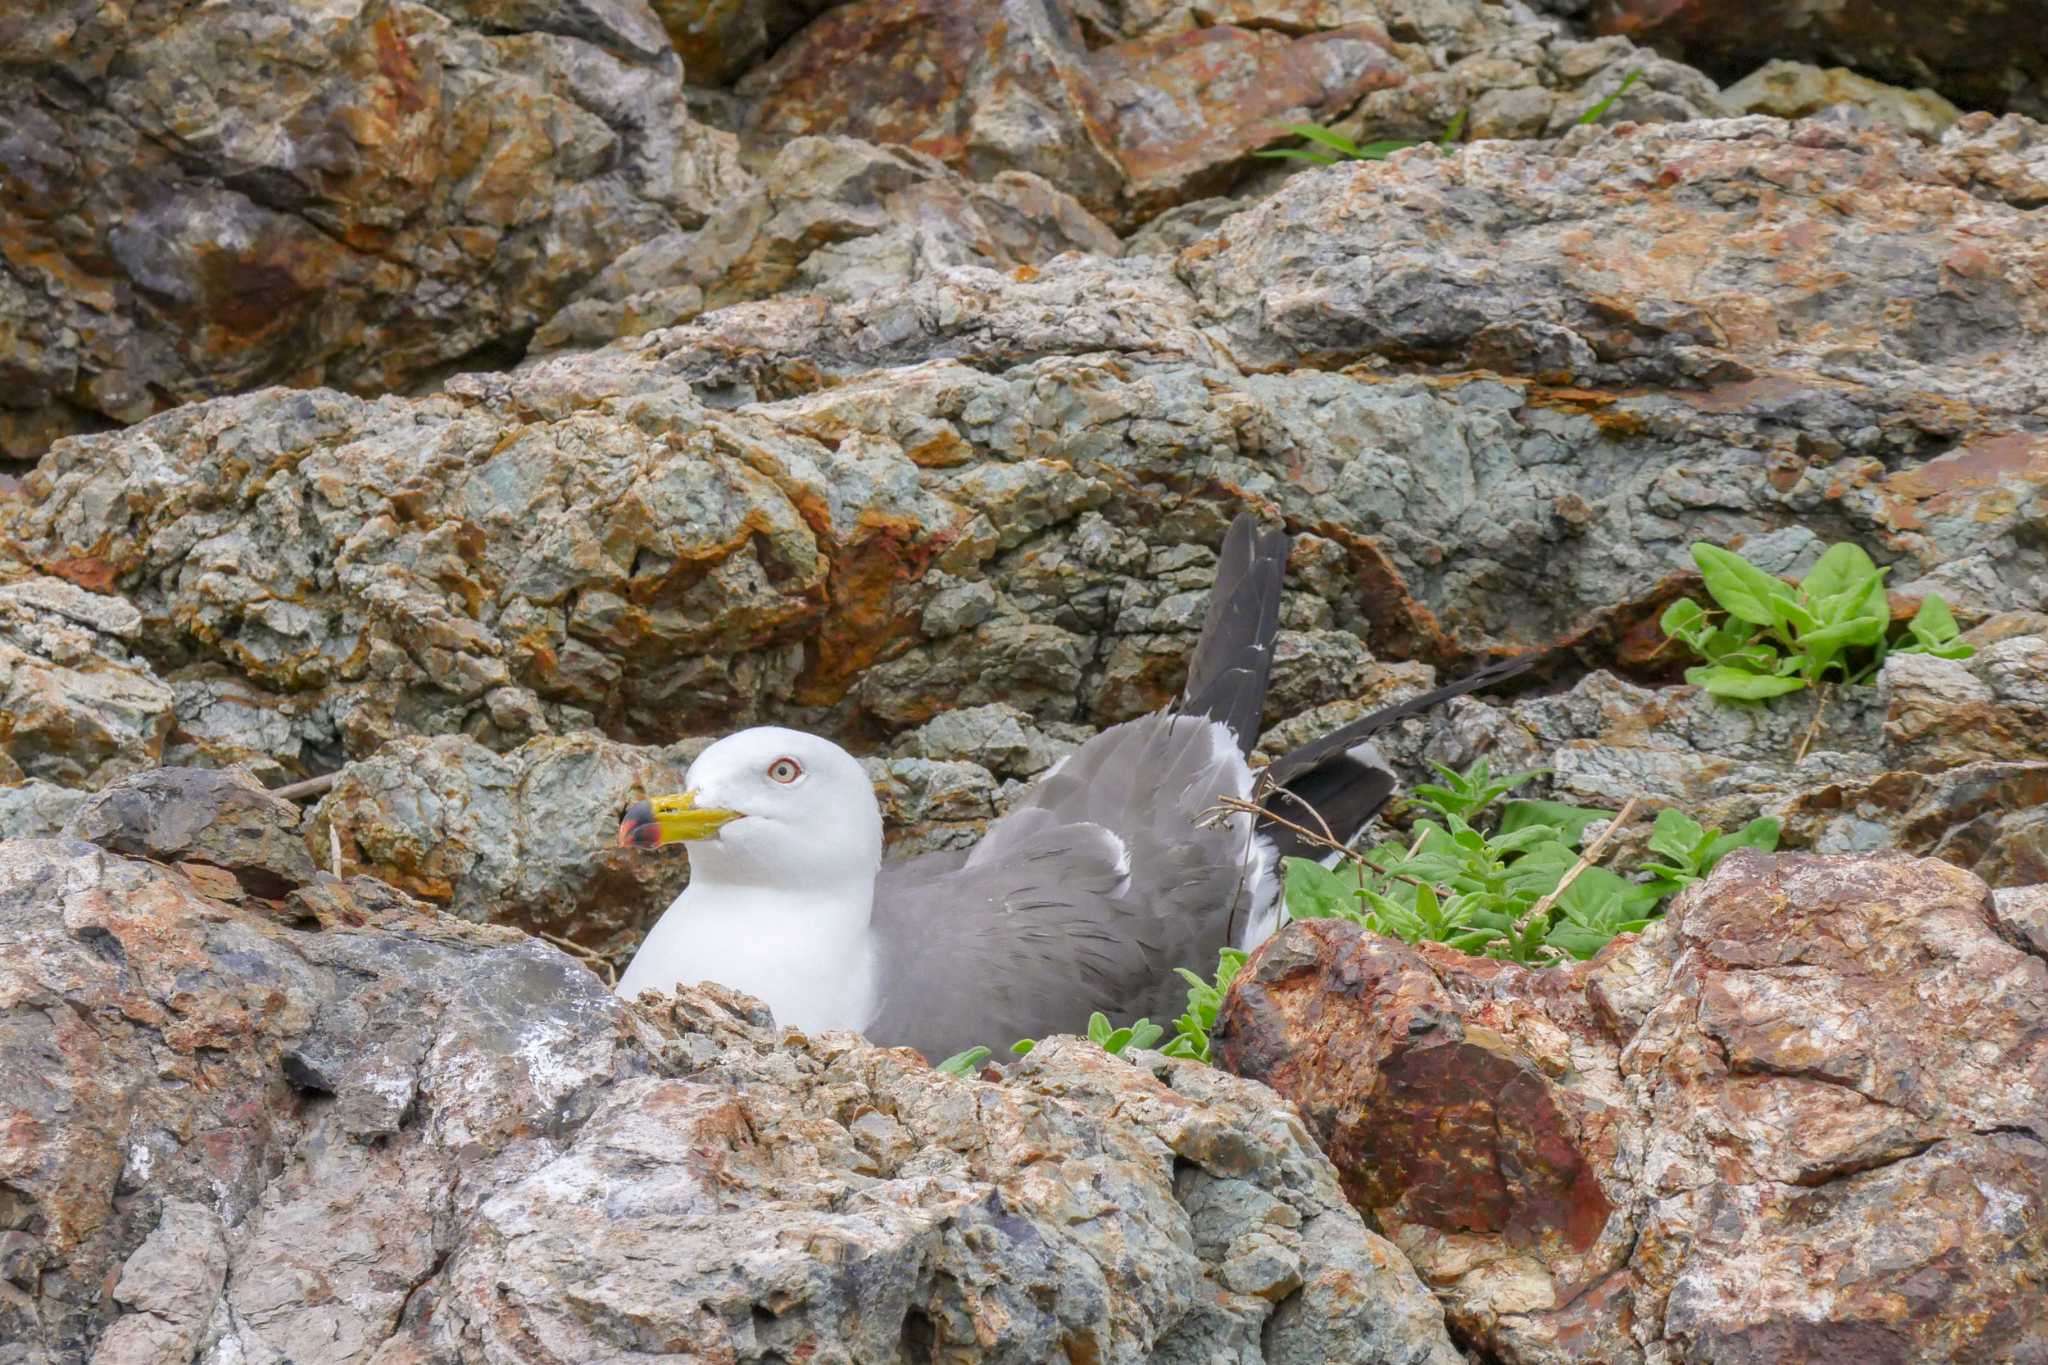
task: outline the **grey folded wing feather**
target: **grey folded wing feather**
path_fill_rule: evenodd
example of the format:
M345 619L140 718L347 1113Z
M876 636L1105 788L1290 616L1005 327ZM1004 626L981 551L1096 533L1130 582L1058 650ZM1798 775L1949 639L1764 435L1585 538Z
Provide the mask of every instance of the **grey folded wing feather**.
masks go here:
M1241 814L1214 828L1196 823L1225 795L1244 797L1252 778L1227 727L1200 716L1151 715L1097 735L1039 782L1020 806L994 823L969 855L938 854L885 864L877 882L874 918L880 976L877 1015L865 1031L876 1043L914 1045L932 1061L978 1043L999 1050L1019 1038L1080 1030L1097 1009L1123 1022L1143 1014L1161 1022L1181 1012L1186 992L1172 968L1213 969L1218 949L1279 891L1269 850Z

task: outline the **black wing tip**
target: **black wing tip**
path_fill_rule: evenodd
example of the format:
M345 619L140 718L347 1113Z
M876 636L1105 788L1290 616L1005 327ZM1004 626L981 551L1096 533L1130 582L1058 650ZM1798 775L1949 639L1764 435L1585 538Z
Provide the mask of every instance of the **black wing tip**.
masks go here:
M1245 508L1230 522L1219 555L1216 579L1200 635L1190 660L1188 678L1179 700L1179 710L1225 723L1247 754L1256 742L1272 659L1272 640L1278 629L1280 601L1292 539L1283 528L1264 529L1257 513Z
M1331 826L1341 840L1346 840L1375 815L1393 789L1392 771L1351 758L1350 750L1398 722L1425 713L1449 701L1495 685L1529 672L1550 659L1548 651L1536 651L1493 661L1448 684L1369 713L1281 756L1260 773L1260 783L1269 809L1284 814L1273 800L1308 799L1321 810L1324 801L1342 803ZM1376 800L1370 800L1371 792L1365 773L1385 772L1387 791Z

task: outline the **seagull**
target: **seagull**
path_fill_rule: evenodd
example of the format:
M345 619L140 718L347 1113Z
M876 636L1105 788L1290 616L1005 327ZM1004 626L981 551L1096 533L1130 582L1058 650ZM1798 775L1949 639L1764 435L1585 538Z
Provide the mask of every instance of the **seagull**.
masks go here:
M1368 737L1398 721L1526 669L1536 656L1506 658L1456 682L1353 721L1255 771L1247 761L1259 733L1289 540L1244 512L1229 528L1186 687L1169 709L1107 728L1051 768L971 849L884 860L882 819L871 781L857 759L828 739L782 727L754 727L716 741L688 769L685 792L633 803L619 825L621 847L685 845L692 880L656 923L615 987L624 998L708 979L762 999L780 1022L810 1032L842 1028L937 1059L982 1046L1076 1030L1093 1014L1171 1018L1183 1007L1175 966L1214 963L1222 947L1256 948L1284 917L1282 857L1325 852L1282 825L1240 809L1219 815L1225 797L1321 825L1346 843L1371 821L1395 790L1397 780Z

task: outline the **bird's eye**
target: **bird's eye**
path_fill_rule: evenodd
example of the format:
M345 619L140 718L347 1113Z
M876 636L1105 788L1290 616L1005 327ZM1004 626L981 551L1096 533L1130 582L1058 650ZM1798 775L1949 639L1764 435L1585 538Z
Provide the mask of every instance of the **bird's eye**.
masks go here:
M771 780L781 784L791 784L803 775L803 769L797 761L789 757L781 757L770 764L766 771Z

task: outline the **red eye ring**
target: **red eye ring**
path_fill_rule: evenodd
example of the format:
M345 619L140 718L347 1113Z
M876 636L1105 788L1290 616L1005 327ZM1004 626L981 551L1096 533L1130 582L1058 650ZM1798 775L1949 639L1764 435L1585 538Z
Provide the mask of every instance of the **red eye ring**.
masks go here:
M766 769L766 775L773 781L786 785L794 782L804 775L802 765L793 758L784 755L773 761Z

